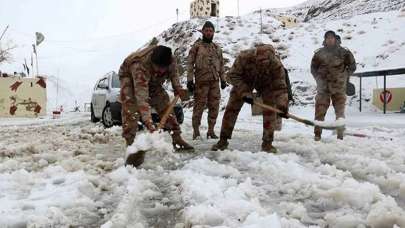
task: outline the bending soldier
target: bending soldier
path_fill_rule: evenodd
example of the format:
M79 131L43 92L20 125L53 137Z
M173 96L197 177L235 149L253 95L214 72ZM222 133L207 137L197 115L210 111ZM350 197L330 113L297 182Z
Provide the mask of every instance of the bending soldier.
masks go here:
M282 117L287 117L288 109L288 95L284 69L283 65L279 59L275 54L274 48L270 45L263 45L256 46L256 48L243 51L238 56L229 72L229 78L230 82L233 86L227 106L223 117L221 130L220 139L212 148L212 150L225 150L228 146L228 141L231 137L237 117L242 107L244 102L251 104L254 103L252 92L255 88L261 95L264 103L268 105L274 106L283 111ZM263 110L263 127L262 150L267 152L274 153L278 152L272 144L275 130L276 113L267 110Z
M159 115L162 115L169 103L169 96L162 86L165 81L169 79L176 94L178 94L182 100L187 98L187 90L182 89L179 80L176 69L176 63L170 48L163 46L155 46L153 45L137 52L131 54L125 59L120 68L119 74L121 85L121 92L120 97L122 104L122 124L123 132L122 134L126 141L127 146L133 143L138 127L138 121L142 120L148 131L152 132L156 130L151 117L151 108L155 109ZM174 115L170 115L166 123L165 128L171 131L172 140L175 147L187 150L194 148L182 139L180 127ZM140 158L143 162L143 153Z

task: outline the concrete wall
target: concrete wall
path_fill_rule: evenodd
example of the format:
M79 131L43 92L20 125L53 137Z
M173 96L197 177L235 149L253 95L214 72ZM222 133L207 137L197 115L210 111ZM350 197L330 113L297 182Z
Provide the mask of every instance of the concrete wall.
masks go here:
M5 77L0 77L0 117L34 117L46 115L46 79L36 78Z
M404 104L405 100L405 88L387 88L387 91L389 91L392 97L390 101L387 104L387 110L390 111L399 111L402 105ZM383 106L384 104L381 100L381 95L383 91L383 89L374 89L373 92L373 105L382 110L383 110Z
M208 17L213 16L218 17L219 15L219 0L195 0L191 3L190 8L190 14L191 18L202 17ZM214 4L216 9L212 9L212 5ZM214 15L210 14L212 13L212 10L214 10Z

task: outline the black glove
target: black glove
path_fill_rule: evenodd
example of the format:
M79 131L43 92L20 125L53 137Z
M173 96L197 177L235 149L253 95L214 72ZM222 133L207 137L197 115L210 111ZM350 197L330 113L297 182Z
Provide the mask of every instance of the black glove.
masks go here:
M188 81L187 83L187 87L189 92L192 93L194 92L195 86L193 81Z
M246 103L253 105L254 101L253 97L250 95L246 95L242 97L243 101Z
M278 116L283 117L281 118L289 119L288 114L287 116L288 112L288 107L284 106L278 107L278 108L281 112L282 110L282 113L278 113Z
M226 81L225 80L221 80L221 88L222 90L226 88L228 85Z

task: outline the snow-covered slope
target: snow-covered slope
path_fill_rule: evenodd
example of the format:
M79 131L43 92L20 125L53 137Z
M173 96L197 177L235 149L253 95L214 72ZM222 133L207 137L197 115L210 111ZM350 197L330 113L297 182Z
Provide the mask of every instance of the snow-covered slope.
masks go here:
M269 9L268 12L280 13L288 15L293 15L304 21L307 21L315 19L327 19L331 20L336 19L347 19L357 15L368 14L378 12L385 12L398 10L405 6L405 0L310 0L295 7L288 8L284 9Z
M324 33L328 30L335 30L342 38L343 46L349 48L354 54L358 64L358 72L386 68L404 67L403 56L405 56L405 30L401 28L405 23L405 17L401 17L401 11L395 11L381 12L359 15L346 19L338 19L334 20L324 19L311 20L307 22L302 22L292 28L284 28L271 11L263 11L263 27L260 23L260 11L241 17L209 18L216 26L215 40L223 49L227 69L231 66L236 56L241 50L249 48L260 42L273 44L279 53L285 65L289 69L297 104L312 104L315 91L315 83L309 71L310 63L314 51L321 47ZM193 20L177 23L157 37L160 43L174 48L182 66L185 67L186 57L192 43L202 35L199 31L206 19L193 19ZM382 87L382 81L379 79L365 80L364 92L364 100L369 101L372 94L372 89ZM392 77L388 82L388 86L405 86L400 77ZM356 94L350 104L356 104L358 99ZM357 85L358 79L352 78L352 82ZM381 11L388 8L382 7ZM349 13L349 9L343 12ZM362 1L357 1L357 5ZM183 69L181 73L185 74Z

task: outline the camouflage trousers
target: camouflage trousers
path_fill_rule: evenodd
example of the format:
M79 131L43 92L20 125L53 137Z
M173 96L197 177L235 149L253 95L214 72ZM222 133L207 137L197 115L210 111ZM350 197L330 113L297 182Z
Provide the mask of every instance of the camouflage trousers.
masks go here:
M319 93L316 95L315 102L315 120L322 121L324 121L331 102L333 106L335 111L336 119L341 118L345 118L345 112L346 94L338 93L334 94L326 93ZM322 129L318 127L315 127L314 130L315 135L321 135L322 133Z
M235 86L231 91L230 97L228 101L222 122L221 131L220 137L222 138L231 139L233 130L239 113L244 103L241 96L239 96L235 88ZM263 142L269 143L273 142L274 136L274 132L277 127L276 121L277 117L276 113L267 110L263 110L263 134L262 138ZM262 94L263 103L269 105L274 106L274 96L268 91L264 91Z
M122 104L122 109L121 113L122 117L122 136L126 141L127 145L131 145L135 138L136 134L138 130L138 122L140 121L140 117L135 96L134 97L135 92L132 80L127 77L120 78L121 86L121 92L120 96ZM167 93L162 87L154 88L149 90L149 103L152 108L154 108L159 115L163 114L170 101L169 97ZM167 130L171 130L174 135L180 134L181 132L180 127L173 112L169 117L166 123L164 128Z
M198 82L195 89L194 96L194 103L192 119L192 125L194 130L198 130L201 124L201 119L205 108L208 107L208 131L213 131L216 123L219 111L220 97L221 99L220 89L218 81L208 81L206 82Z

